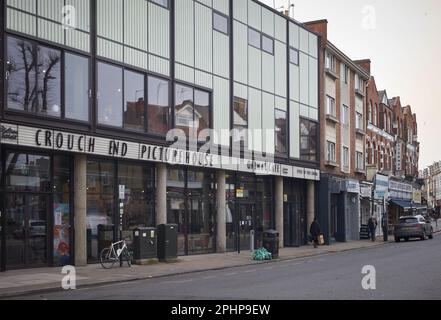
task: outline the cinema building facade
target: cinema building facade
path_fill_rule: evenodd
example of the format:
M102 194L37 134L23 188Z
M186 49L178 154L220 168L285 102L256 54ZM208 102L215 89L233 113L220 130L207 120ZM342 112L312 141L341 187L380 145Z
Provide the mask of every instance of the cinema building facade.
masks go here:
M319 166L318 79L318 37L291 19L255 1L203 0L80 0L64 1L8 0L2 2L0 18L1 46L1 100L0 261L1 270L72 264L83 265L96 262L101 249L121 236L130 237L136 227L153 227L165 223L176 223L179 229L178 246L179 256L250 249L250 230L255 232L255 246L261 245L261 233L268 228L280 231L280 246L300 246L306 243L307 227L315 216L317 182L320 178ZM207 129L213 129L210 151L189 149L189 144L179 148L165 139L171 129L179 129L187 135L195 131L200 138ZM248 139L237 141L230 133L234 128L236 132L245 132ZM235 157L232 147L239 143L244 149Z

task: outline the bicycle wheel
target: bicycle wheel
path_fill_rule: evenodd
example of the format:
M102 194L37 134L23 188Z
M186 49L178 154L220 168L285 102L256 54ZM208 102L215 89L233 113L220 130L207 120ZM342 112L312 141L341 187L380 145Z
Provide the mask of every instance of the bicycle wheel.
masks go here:
M127 262L128 266L131 267L131 256L129 250L126 248L125 248L122 254L122 260Z
M102 250L100 256L100 260L101 264L104 269L111 269L117 260L118 260L114 255L113 251L109 248L106 248Z

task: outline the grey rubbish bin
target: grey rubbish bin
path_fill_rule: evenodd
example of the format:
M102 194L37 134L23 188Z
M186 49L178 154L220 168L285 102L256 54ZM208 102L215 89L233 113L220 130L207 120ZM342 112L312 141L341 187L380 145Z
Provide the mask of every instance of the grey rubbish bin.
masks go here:
M279 255L279 234L280 233L275 230L268 230L263 232L263 247L264 247L272 254L272 258L274 259L278 259Z
M139 261L151 259L157 259L157 235L156 228L146 227L141 227L133 230L133 257L135 261Z

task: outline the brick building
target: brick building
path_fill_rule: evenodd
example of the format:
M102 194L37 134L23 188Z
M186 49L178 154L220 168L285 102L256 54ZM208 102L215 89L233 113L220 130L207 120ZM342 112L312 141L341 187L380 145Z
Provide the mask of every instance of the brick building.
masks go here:
M320 111L320 123L321 157L320 161L321 173L319 213L320 224L325 228L324 233L328 241L345 241L359 239L360 214L360 182L365 179L365 136L366 132L365 117L365 88L366 82L369 78L369 72L359 66L328 40L326 19L305 23L306 27L321 36L320 58L320 105L323 106Z

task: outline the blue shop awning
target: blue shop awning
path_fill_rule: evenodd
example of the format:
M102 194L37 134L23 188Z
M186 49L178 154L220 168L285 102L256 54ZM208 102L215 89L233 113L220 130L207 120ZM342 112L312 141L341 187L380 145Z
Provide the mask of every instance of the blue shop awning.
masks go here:
M398 200L392 199L390 202L404 209L404 210L408 210L415 209L413 210L423 209L427 209L427 205L417 204L412 204L411 201L402 200Z

